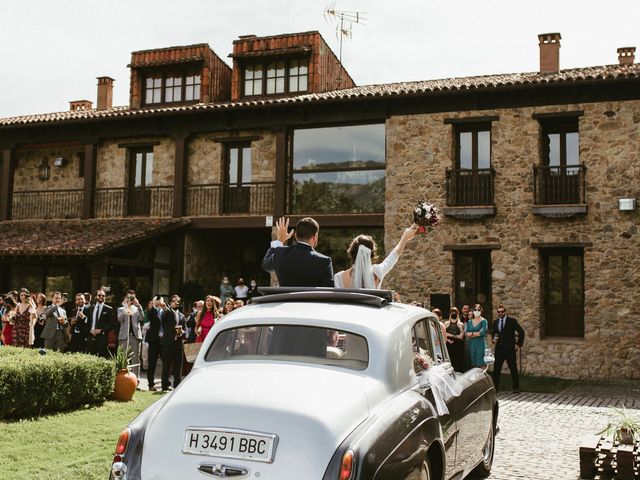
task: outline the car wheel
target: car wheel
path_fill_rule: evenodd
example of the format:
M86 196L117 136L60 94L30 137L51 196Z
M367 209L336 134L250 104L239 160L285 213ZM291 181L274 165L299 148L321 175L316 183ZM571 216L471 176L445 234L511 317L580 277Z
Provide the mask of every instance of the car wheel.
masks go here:
M493 422L486 442L482 450L483 458L481 463L477 466L473 472L473 474L484 478L489 476L492 466L494 456L495 442L495 426Z

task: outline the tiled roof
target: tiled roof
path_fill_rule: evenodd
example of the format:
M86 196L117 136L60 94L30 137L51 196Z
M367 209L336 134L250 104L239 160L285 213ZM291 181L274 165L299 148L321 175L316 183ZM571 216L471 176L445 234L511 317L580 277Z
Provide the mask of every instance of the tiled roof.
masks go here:
M134 65L129 63L128 67L133 68L139 68L159 66L166 65L171 65L187 63L196 63L203 62L204 58L201 56L192 56L176 59L172 59L156 60L145 62L139 62Z
M0 222L0 256L94 256L124 246L132 244L187 225L191 222L186 219L127 219L99 220L34 221L16 221Z
M127 107L118 107L108 110L83 110L12 117L0 119L0 128L41 123L50 123L96 119L144 116L171 113L204 111L300 103L316 103L354 99L431 95L448 92L480 91L493 89L522 88L565 84L634 79L640 79L640 63L626 66L614 65L580 68L563 70L557 73L542 73L536 72L467 77L358 86L353 88L326 92L271 98L267 97L233 102L205 103L151 108L131 109Z

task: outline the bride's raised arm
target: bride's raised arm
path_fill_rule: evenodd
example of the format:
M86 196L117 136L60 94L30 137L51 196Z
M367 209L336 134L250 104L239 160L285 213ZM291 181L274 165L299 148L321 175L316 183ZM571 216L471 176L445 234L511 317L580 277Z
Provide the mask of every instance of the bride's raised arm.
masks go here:
M399 259L400 256L403 252L407 243L415 237L418 228L417 224L413 224L404 230L398 243L386 258L380 263L373 266L374 275L379 279L380 283L387 274L395 265Z

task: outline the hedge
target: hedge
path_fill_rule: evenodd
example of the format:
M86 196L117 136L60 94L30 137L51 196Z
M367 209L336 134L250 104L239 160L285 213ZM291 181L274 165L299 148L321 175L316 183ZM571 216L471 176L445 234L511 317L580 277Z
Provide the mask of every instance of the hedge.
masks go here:
M21 418L36 417L42 414L73 409L88 404L102 403L112 393L115 379L114 362L90 355L48 352L44 356L35 350L2 346L0 350L0 418Z

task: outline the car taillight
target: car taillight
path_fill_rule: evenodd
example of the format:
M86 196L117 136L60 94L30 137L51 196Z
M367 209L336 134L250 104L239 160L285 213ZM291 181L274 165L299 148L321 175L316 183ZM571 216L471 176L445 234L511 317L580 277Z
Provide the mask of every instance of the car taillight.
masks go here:
M349 480L352 478L354 462L354 453L352 450L348 450L343 456L340 468L339 480Z
M126 451L130 435L130 430L127 428L122 431L122 432L119 437L118 440L115 452L116 455L123 455Z

